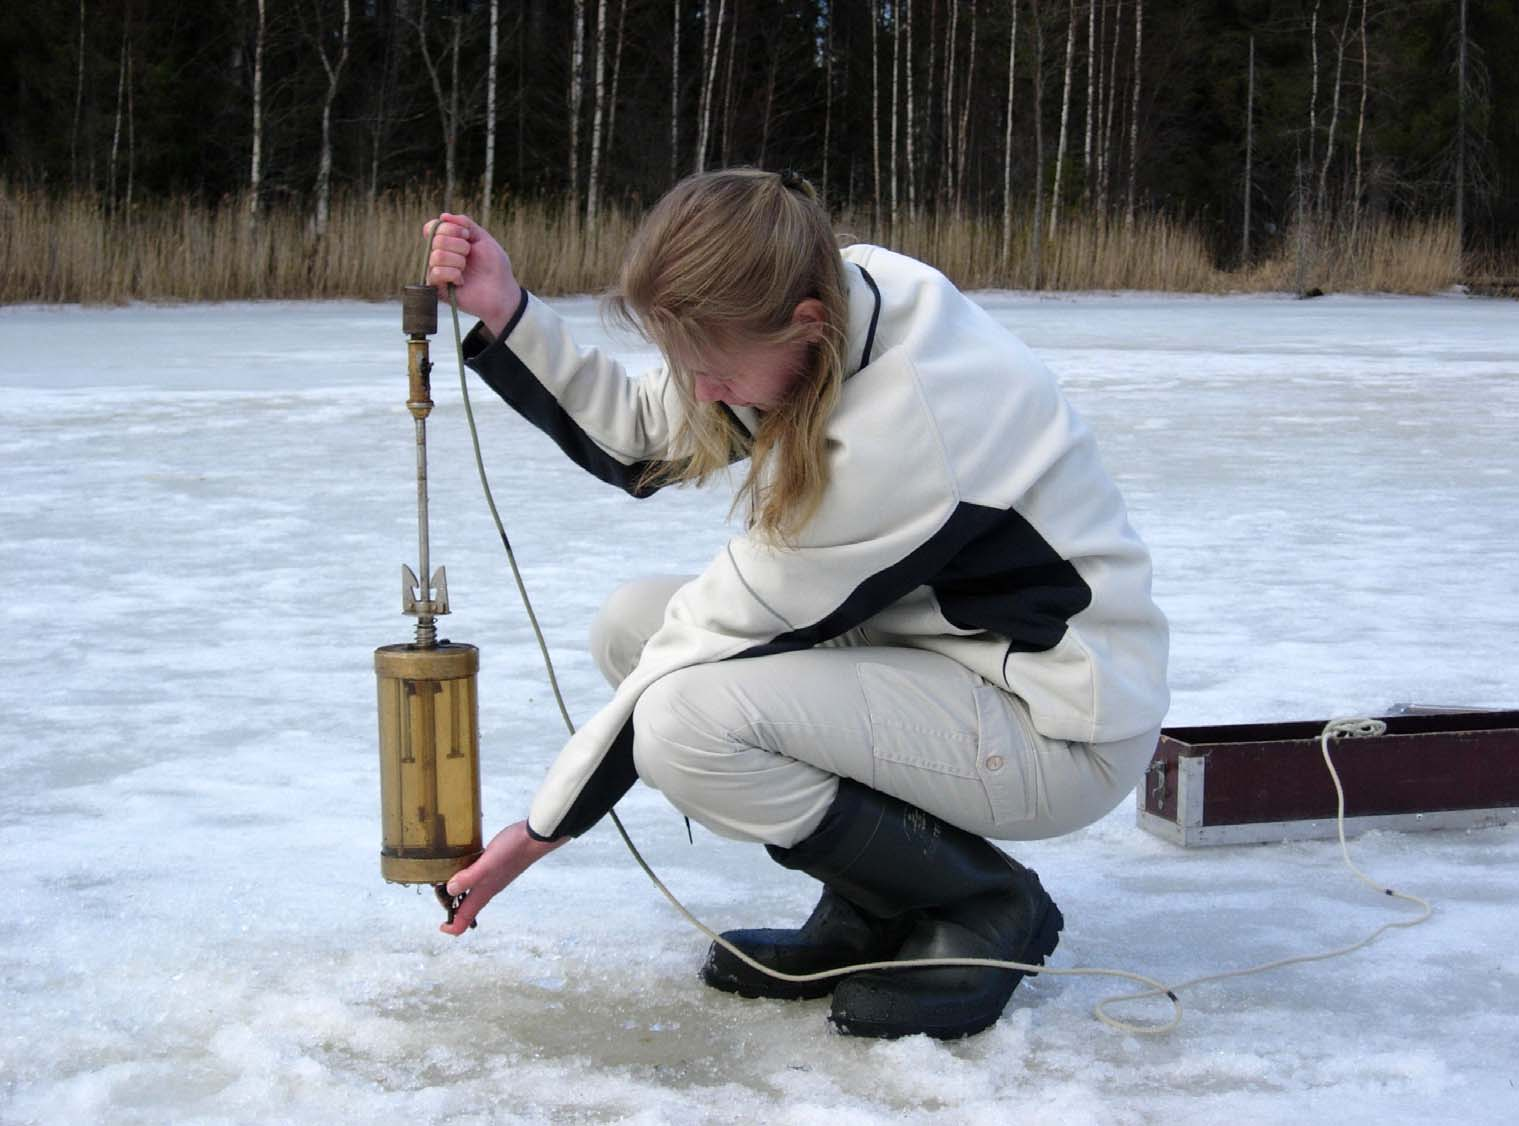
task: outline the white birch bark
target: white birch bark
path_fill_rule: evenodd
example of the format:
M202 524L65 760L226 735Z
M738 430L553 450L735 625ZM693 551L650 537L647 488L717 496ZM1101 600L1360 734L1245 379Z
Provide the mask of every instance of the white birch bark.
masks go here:
M1034 64L1035 193L1031 247L1031 272L1033 289L1042 288L1043 190L1043 113L1044 57L1045 51L1042 14L1040 0L1030 0L1034 32Z
M1117 83L1117 62L1122 33L1122 21L1121 16L1122 0L1116 0L1112 22L1112 39L1105 82L1105 103L1103 109L1103 124L1100 140L1099 212L1106 214L1108 210L1110 190L1113 178L1113 129L1116 115L1115 110Z
M84 80L86 15L85 0L79 0L79 26L76 94L70 140L70 176L71 186L74 190L78 190L78 147L82 108L82 99Z
M613 51L612 77L608 103L608 120L604 151L604 163L610 169L615 143L615 130L617 110L619 101L620 77L624 38L624 26L628 0L619 0L617 29Z
M1317 106L1319 80L1319 66L1317 32L1317 24L1321 0L1315 0L1310 23L1311 63L1311 92L1309 110L1308 152L1307 165L1310 171L1316 166ZM1314 211L1318 210L1316 201Z
M586 216L587 224L594 224L598 218L599 204L599 178L601 170L601 149L605 111L606 89L605 85L606 21L606 0L598 0L595 42L593 123L589 159Z
M734 0L732 17L729 22L728 49L726 60L722 107L723 139L721 151L721 161L723 165L731 164L731 149L733 130L733 71L739 27L739 0Z
M916 165L914 157L914 137L916 116L915 112L913 70L913 25L911 0L906 0L905 11L907 41L904 62L907 104L904 122L905 162L905 172L908 200L908 214L911 219L917 216L916 175Z
M1075 0L1069 0L1068 17L1061 112L1054 175L1052 183L1049 228L1049 237L1052 241L1056 238L1068 127L1074 58L1076 19Z
M579 184L579 129L584 81L585 0L574 0L574 27L572 43L572 59L569 98L569 146L570 214L578 219L580 207Z
M434 94L444 141L445 167L444 208L451 209L453 205L453 193L456 182L458 121L458 80L459 18L456 10L450 15L453 23L451 76L453 89L446 94L439 68L440 59L435 58L428 36L427 21L430 5L427 0L418 4L418 16L413 26L417 29L419 46Z
M1138 128L1141 87L1141 59L1143 12L1143 0L1136 0L1134 69L1130 118L1130 136L1127 202L1125 223L1127 228L1132 228L1134 219L1137 167L1137 150Z
M1089 205L1092 173L1093 112L1095 89L1095 73L1097 61L1096 25L1097 21L1097 0L1090 0L1086 64L1087 76L1087 85L1082 174L1083 180L1081 199L1084 207Z
M1363 183L1362 160L1362 147L1365 127L1368 86L1368 71L1367 0L1362 0L1361 13L1362 75L1360 102L1354 162L1354 187L1352 197L1352 243L1355 238L1360 218Z
M254 55L252 97L252 129L248 213L250 221L259 215L262 164L263 106L262 90L266 19L266 0L255 0L257 12Z
M118 63L118 82L113 132L108 166L107 187L107 208L114 208L116 200L117 174L117 165L123 117L126 81L127 39L127 32L124 20Z
M954 157L955 149L952 123L954 118L959 3L955 0L949 0L949 19L945 49L943 96L941 100L942 133L940 149L941 170L938 187L939 202L940 208L946 208L956 192Z
M902 23L900 11L893 8L893 58L890 163L891 230L893 238L899 229L898 154L899 83Z
M1338 122L1345 52L1354 0L1347 0L1345 16L1337 43L1337 59L1326 146L1319 177L1318 196L1321 206L1326 206L1328 195L1328 176L1332 162Z
M872 144L873 166L873 197L872 226L873 238L879 238L880 220L882 205L880 143L880 100L878 31L880 18L879 0L871 0L870 12L871 24L872 88Z
M1016 53L1019 0L1011 0L1012 16L1010 38L1005 123L1003 172L1003 204L1001 260L1005 269L1010 260L1013 206L1012 185L1012 145L1014 110L1014 84L1016 69Z
M722 34L726 4L726 0L719 0L716 22L707 28L707 56L705 60L700 116L699 137L696 156L696 172L705 171L707 146L709 142L716 74L720 59Z
M316 208L313 234L319 239L325 237L329 220L332 164L332 137L331 124L332 108L349 53L351 12L349 0L342 0L342 22L335 57L329 59L322 8L322 0L317 0L316 46L327 80L321 114L321 139L317 177L315 186Z
M956 176L957 190L955 205L957 215L963 212L966 186L966 171L969 135L970 112L974 97L974 78L977 55L977 0L970 0L970 35L964 87L958 126L958 141L956 159Z

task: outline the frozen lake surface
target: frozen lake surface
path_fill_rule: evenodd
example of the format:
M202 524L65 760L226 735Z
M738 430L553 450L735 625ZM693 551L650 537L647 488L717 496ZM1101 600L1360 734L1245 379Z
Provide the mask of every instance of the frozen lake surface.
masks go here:
M461 941L438 935L435 903L380 880L372 649L411 638L399 609L398 568L416 555L412 436L397 308L349 302L166 307L0 309L0 565L11 577L10 641L0 653L0 887L0 1122L147 1123L885 1122L1056 1123L1511 1122L1519 1100L1519 827L1361 837L1353 854L1380 881L1434 899L1435 919L1345 958L1194 989L1181 1029L1163 1037L1128 1037L1094 1021L1091 1007L1124 983L1047 975L1023 984L1000 1024L968 1042L858 1042L828 1032L825 1003L748 1002L703 989L694 975L707 944L660 900L606 823L524 876ZM1048 360L1090 423L1156 561L1157 597L1173 623L1173 725L1376 713L1397 701L1519 706L1519 303L1450 298L1038 296L996 293L979 298ZM1334 841L1183 851L1139 831L1129 803L1082 833L1022 847L1069 921L1053 966L1121 966L1169 981L1344 944L1408 910L1369 891L1343 870ZM639 573L699 570L724 541L727 494L671 491L638 503L582 474L475 382L491 479L577 719L607 695L586 651L585 627L612 586ZM473 472L446 320L433 348L432 560L447 566L454 612L444 633L482 648L481 719L487 833L520 816L563 732ZM637 786L619 808L653 865L697 914L716 927L783 924L806 916L816 885L698 827L695 842L660 796ZM605 340L589 299L558 301L590 341Z

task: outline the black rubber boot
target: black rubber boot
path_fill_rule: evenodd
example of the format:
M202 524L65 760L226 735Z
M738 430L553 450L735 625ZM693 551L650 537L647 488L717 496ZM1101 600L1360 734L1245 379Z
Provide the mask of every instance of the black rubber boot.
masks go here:
M881 919L866 913L825 885L820 900L800 929L754 929L725 931L722 937L761 963L786 973L807 974L864 962L893 959L912 927L910 918ZM795 983L773 978L745 964L724 948L713 943L699 975L710 987L752 998L801 999L827 996L842 979L838 976L805 983Z
M769 849L778 863L812 874L853 904L876 917L909 921L913 929L896 954L897 959L959 957L986 958L1042 965L1057 943L1064 919L1033 871L1015 862L984 839L950 825L909 804L843 779L835 802L814 834L790 849ZM830 1020L846 1035L894 1037L920 1033L948 1040L980 1032L997 1020L1024 973L985 967L941 967L867 972L847 976L835 987Z

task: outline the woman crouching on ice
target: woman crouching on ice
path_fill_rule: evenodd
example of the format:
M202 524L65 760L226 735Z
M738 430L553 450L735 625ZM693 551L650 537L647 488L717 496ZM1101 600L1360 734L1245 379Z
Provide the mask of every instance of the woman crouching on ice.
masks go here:
M659 789L680 812L725 837L764 844L775 861L823 883L818 907L799 929L730 931L725 937L763 963L796 974L879 960L970 956L1042 964L1055 947L1064 919L1037 876L986 841L1048 839L1089 825L1127 796L1151 758L1166 705L1167 624L1150 597L1150 562L1087 430L1036 357L931 267L873 245L838 249L827 213L800 177L737 169L693 176L670 190L644 222L630 248L610 308L659 347L667 366L632 380L602 352L578 350L558 315L519 286L506 252L466 216L442 215L428 282L456 286L459 306L482 320L464 344L469 367L587 471L642 498L664 484L705 481L747 458L740 494L748 525L696 578L643 578L614 591L592 628L592 652L616 692L557 756L525 819L503 830L447 890L468 895L446 932L460 935L483 906L535 860L593 826L638 778ZM766 977L714 945L701 972L707 985L751 997L833 996L829 1020L848 1035L964 1037L995 1023L1022 975L1010 970L964 967L865 972L802 986Z

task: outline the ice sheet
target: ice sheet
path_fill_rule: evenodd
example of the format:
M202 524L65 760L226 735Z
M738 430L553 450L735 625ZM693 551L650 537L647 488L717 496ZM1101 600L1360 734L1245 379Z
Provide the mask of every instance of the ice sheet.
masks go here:
M412 444L397 308L355 303L0 309L1 567L10 575L9 642L1 652L0 969L0 1120L23 1122L531 1122L1022 1123L1511 1121L1519 1050L1519 828L1364 837L1356 859L1388 884L1434 897L1437 918L1346 959L1196 989L1181 1030L1160 1040L1122 1036L1093 1021L1091 1005L1123 984L1046 976L1024 983L1000 1024L966 1043L860 1043L827 1032L824 1003L747 1002L706 991L694 977L706 942L666 908L605 825L529 873L460 941L436 934L437 905L379 880L372 649L410 637L398 607L399 565L416 560ZM1409 700L1494 706L1519 704L1519 304L1454 297L1196 298L1131 294L1042 298L996 292L979 298L1049 361L1090 423L1156 560L1156 592L1174 627L1172 723L1324 718ZM1399 912L1344 874L1332 841L1183 852L1136 830L1128 803L1086 831L1020 850L1059 899L1069 924L1053 965L1119 965L1171 980L1348 942ZM674 491L637 503L585 476L475 384L491 478L577 717L606 695L586 652L585 626L612 585L643 572L698 570L723 541L727 494ZM445 322L434 342L433 561L447 566L454 610L444 634L481 646L485 805L490 828L519 817L562 732L473 474ZM810 884L749 848L686 830L659 795L636 787L621 811L657 869L703 918L721 927L799 921L812 902ZM556 302L584 337L644 363L648 349L604 337L588 298Z

